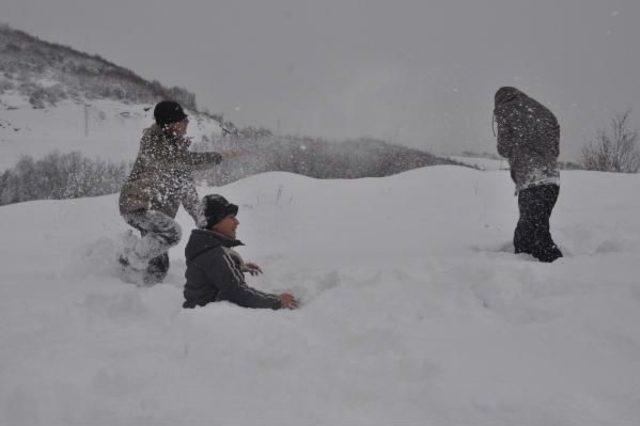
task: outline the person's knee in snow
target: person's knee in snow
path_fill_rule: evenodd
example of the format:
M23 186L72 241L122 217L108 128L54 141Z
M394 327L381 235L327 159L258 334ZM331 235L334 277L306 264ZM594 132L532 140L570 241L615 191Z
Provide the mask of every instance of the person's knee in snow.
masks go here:
M182 231L180 225L175 223L170 227L163 232L158 235L164 242L167 246L172 247L178 244L182 237Z

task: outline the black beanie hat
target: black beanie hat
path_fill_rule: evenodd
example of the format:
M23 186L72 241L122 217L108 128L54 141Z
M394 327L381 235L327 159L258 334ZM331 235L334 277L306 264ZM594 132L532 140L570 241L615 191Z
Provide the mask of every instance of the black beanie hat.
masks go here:
M224 197L218 194L209 194L204 197L202 201L204 216L206 220L206 229L208 229L226 217L230 215L234 216L237 215L239 209L237 205L229 203Z
M174 101L168 100L159 102L154 109L154 117L157 124L162 127L168 124L179 122L188 117L184 112L180 104Z

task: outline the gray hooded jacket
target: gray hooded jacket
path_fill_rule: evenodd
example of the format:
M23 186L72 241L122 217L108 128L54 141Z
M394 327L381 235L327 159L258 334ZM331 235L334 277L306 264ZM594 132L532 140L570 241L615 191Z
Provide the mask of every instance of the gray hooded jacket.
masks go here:
M517 89L510 87L504 87L496 91L494 115L498 127L497 140L497 150L500 155L508 159L511 171L511 176L516 185L517 192L531 187L548 184L559 184L559 175L557 163L559 151L560 128L556 118L550 110Z

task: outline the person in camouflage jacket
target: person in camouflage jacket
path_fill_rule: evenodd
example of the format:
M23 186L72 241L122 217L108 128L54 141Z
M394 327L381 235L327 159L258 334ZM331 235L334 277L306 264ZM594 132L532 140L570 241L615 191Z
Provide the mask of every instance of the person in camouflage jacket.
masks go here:
M511 87L502 87L496 92L494 115L498 127L497 138L497 150L500 155L508 159L512 178L516 186L520 216L514 235L514 247L516 253L527 253L544 262L552 262L563 255L551 238L549 221L552 210L558 198L560 181L557 160L559 153L560 127L556 118L550 110L518 89Z
M212 152L202 153L193 153L188 150L190 140L185 137L189 119L179 104L172 101L162 101L156 105L154 112L155 124L144 131L140 144L140 149L131 172L120 192L119 203L120 212L127 223L141 232L142 239L132 238L118 260L126 270L142 273L142 279L145 284L153 284L163 280L169 268L168 249L180 241L181 235L180 225L174 220L181 203L198 226L203 219L200 203L192 175L193 170L211 167L221 162L224 157L219 153Z

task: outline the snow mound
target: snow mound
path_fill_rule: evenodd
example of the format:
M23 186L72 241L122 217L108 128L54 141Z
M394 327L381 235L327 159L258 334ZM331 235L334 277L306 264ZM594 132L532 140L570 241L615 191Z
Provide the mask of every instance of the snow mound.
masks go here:
M114 259L127 228L117 213L117 196L63 201L38 201L0 207L0 259L0 425L174 425L178 424L349 425L431 424L444 425L636 425L640 423L640 221L640 200L636 196L640 176L582 172L562 172L562 189L552 220L552 234L567 256L552 264L539 264L529 257L512 255L510 242L518 211L508 173L444 166L416 170L390 177L354 180L316 180L285 173L265 173L219 188L199 188L200 195L217 191L240 206L241 255L262 265L265 275L247 278L250 285L269 292L293 291L304 302L298 311L247 310L224 302L193 310L181 310L185 239L170 253L172 268L164 284L142 289L119 281ZM177 217L187 235L193 224L182 209Z

